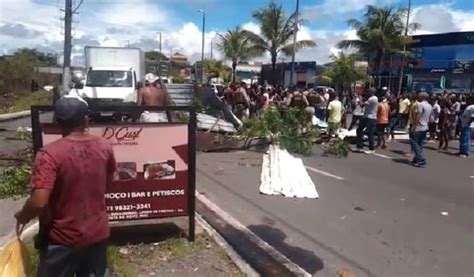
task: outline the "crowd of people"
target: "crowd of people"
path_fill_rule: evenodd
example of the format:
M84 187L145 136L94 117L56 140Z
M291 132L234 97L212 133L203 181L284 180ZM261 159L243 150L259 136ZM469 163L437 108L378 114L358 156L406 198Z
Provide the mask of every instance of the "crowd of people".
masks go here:
M341 128L352 130L357 126L357 148L362 149L365 136L368 136L369 152L374 151L377 147L386 148L389 139L393 140L397 131L408 132L410 139L411 149L414 154L413 165L421 167L427 163L423 153L423 148L426 138L439 141L439 151L447 151L450 140L459 140L459 157L466 157L470 155L471 137L471 126L473 114L473 96L463 95L445 94L410 93L404 92L400 95L390 94L386 88L378 89L370 88L363 93L350 93L346 91L337 94L333 89L325 87L284 89L283 87L261 86L256 84L249 86L244 82L228 85L219 95L225 102L229 109L235 113L239 119L258 117L267 109L272 106L283 106L300 108L305 110L319 120L327 122L328 138L337 135Z

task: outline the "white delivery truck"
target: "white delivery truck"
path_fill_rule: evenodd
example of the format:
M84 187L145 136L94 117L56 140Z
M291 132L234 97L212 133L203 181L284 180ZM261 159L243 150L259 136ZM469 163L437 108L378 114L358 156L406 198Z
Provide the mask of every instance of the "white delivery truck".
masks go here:
M91 105L107 105L130 104L137 102L137 87L139 81L144 85L145 67L145 57L144 53L141 49L137 48L107 47L97 47L85 46L85 59L86 73L83 90L80 95Z

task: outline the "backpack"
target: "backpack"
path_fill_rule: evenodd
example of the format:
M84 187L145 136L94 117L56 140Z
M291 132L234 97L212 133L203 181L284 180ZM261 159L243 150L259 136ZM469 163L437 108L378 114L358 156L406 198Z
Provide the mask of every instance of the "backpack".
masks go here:
M234 102L236 105L239 104L243 104L247 106L247 102L241 89L238 89L234 94Z

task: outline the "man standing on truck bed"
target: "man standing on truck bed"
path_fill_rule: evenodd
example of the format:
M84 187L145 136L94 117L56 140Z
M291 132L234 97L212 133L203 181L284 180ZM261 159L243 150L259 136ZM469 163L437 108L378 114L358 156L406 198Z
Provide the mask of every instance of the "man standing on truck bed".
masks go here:
M152 73L148 73L145 77L146 82L144 87L141 88L138 93L138 106L168 106L172 105L172 102L165 85L162 84L160 80L156 75ZM151 112L145 111L141 116L141 121L148 122L167 122L168 120L166 113L162 112Z

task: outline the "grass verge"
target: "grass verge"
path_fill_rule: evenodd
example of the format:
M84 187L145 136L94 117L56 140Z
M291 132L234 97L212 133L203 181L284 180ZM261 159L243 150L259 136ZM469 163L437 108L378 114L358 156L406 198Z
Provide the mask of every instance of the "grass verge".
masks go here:
M13 102L9 107L0 107L0 114L11 113L27 110L29 110L31 106L36 105L48 105L52 103L52 91L49 92L41 90L31 93L21 93Z
M107 250L108 264L111 276L124 277L132 277L152 273L151 275L160 276L179 275L190 276L196 274L202 276L220 276L241 277L246 276L232 262L223 249L217 245L211 237L205 232L197 235L195 242L190 242L185 238L170 238L160 242L148 244L138 244L122 246L110 245ZM39 259L39 253L34 247L33 241L29 241L26 245L31 257L32 267L32 276L36 276Z

